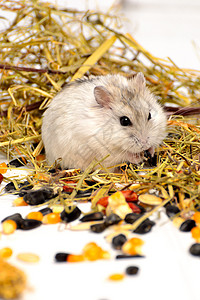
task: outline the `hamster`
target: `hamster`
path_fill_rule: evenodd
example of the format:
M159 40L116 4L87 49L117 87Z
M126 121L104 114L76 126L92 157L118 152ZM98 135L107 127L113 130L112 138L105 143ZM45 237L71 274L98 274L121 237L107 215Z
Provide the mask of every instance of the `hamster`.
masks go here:
M45 149L47 159L50 164L54 163L56 159L61 159L61 168L79 168L83 171L94 159L99 160L110 154L103 162L104 166L109 167L126 162L137 164L144 159L144 152L147 151L153 156L155 148L162 142L166 135L166 126L167 120L163 109L154 96L146 86L144 75L140 72L129 79L119 74L100 76L94 76L87 78L80 79L68 84L57 94L48 107L43 116L42 131L42 138Z

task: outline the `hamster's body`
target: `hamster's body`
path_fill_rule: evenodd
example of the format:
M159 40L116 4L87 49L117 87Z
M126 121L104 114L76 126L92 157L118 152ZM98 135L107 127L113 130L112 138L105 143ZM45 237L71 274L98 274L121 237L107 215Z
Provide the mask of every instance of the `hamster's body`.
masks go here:
M129 79L120 75L110 75L93 77L90 79L82 79L69 84L60 91L54 98L45 112L43 117L42 132L42 137L45 148L47 158L50 164L61 157L61 166L64 168L78 168L85 169L91 162L94 159L100 160L108 154L111 154L103 163L107 166L113 166L120 163L126 162L139 163L143 158L143 154L146 149L153 153L155 147L161 143L166 134L166 117L161 106L150 92L146 86L144 77L141 72Z

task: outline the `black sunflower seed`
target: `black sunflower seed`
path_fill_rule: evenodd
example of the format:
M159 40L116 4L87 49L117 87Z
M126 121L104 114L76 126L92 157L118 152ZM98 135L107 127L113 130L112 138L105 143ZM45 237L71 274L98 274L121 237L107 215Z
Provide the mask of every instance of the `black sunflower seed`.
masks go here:
M200 256L200 243L196 243L192 245L189 250L190 253L195 256Z
M124 220L125 220L126 223L132 224L138 219L142 216L142 214L130 213L126 215Z
M190 232L192 228L196 226L196 224L194 220L189 219L185 221L181 224L179 229L181 230L179 231L186 232Z
M104 222L105 226L110 226L116 224L117 224L122 220L117 214L114 213L110 214L110 215L106 217Z
M42 189L28 191L23 197L24 200L27 204L32 205L37 205L42 204L55 196L54 195L53 189L49 188L40 188Z
M38 220L32 219L24 219L21 225L20 229L25 230L30 230L38 227L43 224L42 223L42 222Z
M115 258L118 259L124 259L137 258L141 258L145 257L145 256L137 254L135 255L120 254L118 256L117 254Z
M136 275L138 273L139 269L137 266L130 266L126 268L125 273L128 275Z
M3 222L7 220L11 220L15 221L17 225L17 229L21 228L21 225L23 221L23 219L21 215L22 214L16 213L11 215L10 215L3 219L1 222Z
M13 166L17 168L22 166L26 165L27 161L25 157L21 158L23 157L19 157L19 158L14 159L9 162L8 164L11 166Z
M58 262L66 262L67 260L67 256L68 258L69 253L59 252L61 253L57 253L55 256L55 261Z
M77 219L78 219L81 214L82 213L80 209L76 206L72 211L68 212L65 211L65 209L61 212L61 216L60 214L62 220L68 223L69 222L71 222Z
M178 207L174 205L168 204L165 209L166 209L166 213L169 218L172 218L173 217L180 212L179 208Z
M133 232L141 234L144 234L150 232L152 228L155 224L155 222L154 222L147 218L147 219L142 222Z
M95 221L99 220L103 220L104 216L105 215L101 212L93 212L95 213L91 213L84 216L79 220L82 222L94 221L97 220Z
M120 234L118 235L114 237L113 236L112 243L112 247L115 249L119 250L121 249L123 245L127 240L126 236L124 234Z
M106 225L103 223L100 223L92 225L91 224L90 229L91 231L96 233L100 233L104 231L106 229Z
M38 211L41 212L43 215L44 217L46 215L53 212L53 211L50 207L46 207Z

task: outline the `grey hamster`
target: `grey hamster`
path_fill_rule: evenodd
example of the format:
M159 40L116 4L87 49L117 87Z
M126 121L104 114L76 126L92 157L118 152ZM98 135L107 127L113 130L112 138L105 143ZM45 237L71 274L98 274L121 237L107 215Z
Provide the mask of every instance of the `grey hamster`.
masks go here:
M166 116L163 109L154 96L146 86L144 75L140 72L131 78L127 78L118 74L92 77L80 79L66 85L54 98L43 115L42 136L48 162L51 164L56 160L61 158L61 164L62 168L79 168L83 170L95 159L99 160L110 154L103 163L107 168L125 162L138 163L142 161L144 157L144 151L147 150L153 155L155 148L162 142L166 135Z

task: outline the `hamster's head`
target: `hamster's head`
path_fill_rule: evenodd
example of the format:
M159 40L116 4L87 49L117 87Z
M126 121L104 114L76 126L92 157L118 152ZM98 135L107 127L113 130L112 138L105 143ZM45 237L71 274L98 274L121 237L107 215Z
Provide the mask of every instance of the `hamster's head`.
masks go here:
M94 95L99 108L104 117L104 119L100 126L101 128L98 133L101 143L101 147L105 146L113 159L113 163L129 162L138 163L142 161L144 157L144 152L147 151L153 156L155 148L162 142L166 135L166 127L167 119L162 107L157 101L155 97L146 86L145 78L142 73L138 73L132 78L128 79L120 75L113 75L108 79L106 84L97 86L94 89Z

